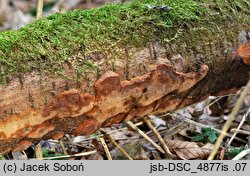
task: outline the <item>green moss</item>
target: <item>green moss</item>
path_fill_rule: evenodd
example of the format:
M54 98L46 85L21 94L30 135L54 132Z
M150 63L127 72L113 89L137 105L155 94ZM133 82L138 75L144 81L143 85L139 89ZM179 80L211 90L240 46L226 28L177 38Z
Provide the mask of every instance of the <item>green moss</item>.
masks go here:
M75 58L69 60L69 57L80 52L84 55L100 52L104 54L116 54L118 50L127 47L136 47L141 48L147 46L148 43L153 41L168 42L173 39L178 29L190 30L185 26L196 26L198 30L203 28L205 24L211 23L213 28L217 28L212 24L218 22L218 20L226 20L231 19L238 20L242 20L242 14L249 14L250 5L249 0L240 0L238 1L224 0L138 0L130 3L112 4L96 9L86 10L76 10L68 12L64 14L54 14L43 19L32 23L18 30L14 30L0 33L0 83L4 83L7 77L20 73L28 72L32 70L37 70L55 74L61 75L66 63L74 68L78 75L87 64L94 69L96 69L94 64ZM164 12L157 10L149 10L147 5L168 5L174 9L169 12ZM178 38L185 37L180 35Z

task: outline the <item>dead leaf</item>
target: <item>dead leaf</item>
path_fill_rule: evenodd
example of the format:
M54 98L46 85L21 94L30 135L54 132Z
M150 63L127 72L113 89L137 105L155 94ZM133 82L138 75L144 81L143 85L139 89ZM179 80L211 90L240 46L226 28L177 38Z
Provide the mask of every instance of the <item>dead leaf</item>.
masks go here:
M23 152L17 151L19 152L12 152L13 159L16 160L28 160L28 159L27 155Z
M139 152L135 157L135 158L132 159L136 160L149 160L148 156L147 155L147 154L143 148L141 148L141 150Z
M242 127L242 129L246 131L250 131L250 125L246 124L245 123Z
M181 131L181 130L185 129L188 124L183 121L179 123L178 124L173 126L168 130L167 131L164 136L164 139L172 139L174 135L175 135Z
M108 135L110 135L112 139L117 140L125 140L130 138L127 136L127 132L126 130L113 132L114 133L109 133L109 132L113 131L113 129L109 127L104 127L106 128L101 128L102 131L106 133L108 133L110 134Z
M219 157L222 161L224 159L225 155L225 150L223 148L220 153L220 157Z
M103 160L103 159L102 155L98 152L94 153L96 154L91 155L88 159L89 160Z
M149 158L145 157L145 151L141 151L144 150L143 147L143 143L136 141L138 142L133 143L129 143L122 146L121 147L134 159L140 160L144 159L148 159ZM114 160L127 160L127 158L123 153L118 150L117 151L114 156Z
M207 158L212 151L213 149L213 145L209 143L201 147L200 148L196 142L188 142L176 140L169 140L165 139L165 141L168 147L170 148L171 152L173 152L177 154L180 158L185 160L192 159L202 159Z
M163 120L159 118L154 115L149 115L149 117L154 125L155 128L161 127L161 126L165 127L166 126L166 122Z
M160 156L159 152L157 151L152 150L152 154L155 159L158 160L162 160L162 158Z
M198 121L200 122L198 123L201 123L211 127L218 128L222 125L221 124L222 118L219 116L215 117L217 116L213 116L203 113L205 114L203 114L200 116Z
M244 101L245 105L249 107L250 105L250 95L249 95L245 97Z

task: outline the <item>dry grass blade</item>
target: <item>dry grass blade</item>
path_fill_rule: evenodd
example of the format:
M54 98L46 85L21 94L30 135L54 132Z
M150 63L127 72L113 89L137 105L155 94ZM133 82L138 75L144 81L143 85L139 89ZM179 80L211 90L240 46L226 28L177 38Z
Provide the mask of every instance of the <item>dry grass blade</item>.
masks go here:
M136 131L141 135L155 147L161 152L164 153L166 152L157 144L146 134L138 128L130 121L127 122L127 123L130 127Z
M245 88L241 94L239 98L236 103L236 104L231 113L229 117L222 130L222 132L218 138L215 144L214 150L213 151L210 155L208 159L211 160L213 160L216 155L221 144L224 138L224 137L228 130L232 122L240 109L241 106L250 89L250 80L249 80Z
M133 160L133 158L119 145L110 135L106 134L105 137L106 135L108 139L122 152L129 160Z
M72 155L67 155L52 157L48 157L42 159L44 160L48 160L59 159L70 158L75 157L86 156L91 155L96 153L96 150L92 150L94 151L85 152Z
M38 143L35 148L36 159L38 160L42 160L43 158L43 154L42 149L40 143Z
M37 5L37 11L36 18L37 20L42 18L43 8L43 1L45 0L38 0Z
M67 155L68 154L64 145L63 141L61 140L59 140L59 143L62 148L64 154Z
M236 130L235 132L234 130L234 133L227 145L230 146L232 142L236 136L240 129L244 123L246 119L246 118L250 112L250 108L249 108L246 114L244 114L241 121Z
M235 128L233 128L229 131L233 133L237 131L238 134L242 134L250 136L250 132L248 131L243 130L239 130Z
M165 154L170 155L168 156L173 156L173 155L170 151L168 147L158 131L157 130L152 124L149 119L146 118L148 117L144 117L143 119L144 121L153 132L157 137L163 148L165 152Z
M108 148L105 141L103 137L101 137L99 138L101 143L103 146L105 152L108 159L108 160L112 160L112 158Z
M197 143L193 142L188 142L176 140L165 140L166 143L169 147L171 151L173 151L182 159L188 160L189 159L202 159L207 158L210 153L211 153L213 149L213 145L211 144L207 144L201 147L198 146Z
M245 150L241 152L236 156L231 160L239 160L246 156L247 155L249 155L250 153L250 149L246 149L248 150Z
M162 160L162 159L159 154L158 151L152 151L152 153L153 157L157 160Z

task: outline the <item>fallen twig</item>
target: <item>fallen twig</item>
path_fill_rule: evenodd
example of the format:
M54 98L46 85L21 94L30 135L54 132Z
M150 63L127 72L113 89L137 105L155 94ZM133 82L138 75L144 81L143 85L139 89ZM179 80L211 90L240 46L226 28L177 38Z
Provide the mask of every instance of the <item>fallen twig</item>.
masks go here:
M208 160L213 160L218 151L219 148L222 142L224 137L230 126L236 115L240 109L241 106L244 100L244 99L248 93L248 92L250 89L250 80L249 80L244 90L241 94L239 98L236 103L235 107L233 108L232 112L229 117L222 130L222 131L215 144L213 152L212 152L208 158Z
M108 159L108 160L112 160L112 158L108 148L103 137L98 138L100 139L101 143L103 146L105 152Z
M149 142L161 152L164 153L166 152L157 144L146 134L138 128L130 121L127 122L127 123L130 127L136 131Z
M38 160L42 160L43 158L43 154L42 149L40 143L38 143L35 147L35 151L36 159Z
M68 158L73 157L85 156L93 154L97 153L96 152L96 150L92 150L94 151L85 152L77 154L71 155L66 155L53 157L49 157L43 158L43 160L47 160L58 159Z
M250 132L248 131L243 130L239 130L235 128L231 129L230 132L232 132L232 133L236 131L237 131L237 133L246 135L250 136Z
M37 20L42 18L43 8L43 0L38 0L37 5L37 11L36 18Z
M230 145L234 139L240 129L244 123L246 119L246 118L250 112L250 108L249 108L246 114L244 114L241 121L236 130L235 130L233 135L227 145L230 146Z
M59 143L62 148L64 154L67 155L68 154L65 148L64 144L62 140L59 140Z
M148 118L146 117L143 118L144 121L153 132L157 137L163 148L165 152L165 154L170 155L168 156L173 156L173 155L170 151L168 147L158 131L157 130L152 124Z
M133 160L133 158L119 145L110 135L106 134L105 137L106 135L108 139L122 152L129 160Z

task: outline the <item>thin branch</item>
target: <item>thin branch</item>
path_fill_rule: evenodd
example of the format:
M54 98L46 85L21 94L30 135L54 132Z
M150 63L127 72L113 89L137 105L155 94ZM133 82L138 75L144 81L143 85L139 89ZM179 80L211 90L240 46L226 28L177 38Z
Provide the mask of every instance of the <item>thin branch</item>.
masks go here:
M237 93L233 93L224 95L218 96L216 96L216 99L211 102L202 109L205 109L209 107L220 100L225 97L231 96L235 96L239 94Z
M234 133L227 145L230 146L235 137L240 129L244 123L246 119L246 118L250 112L250 108L249 108L246 114L244 114L240 123L237 128L234 132Z
M155 147L156 147L156 150L157 148L160 152L165 153L165 151L157 144L146 134L138 128L130 121L127 122L127 123L130 127L136 131L149 142Z
M157 160L162 160L162 159L157 151L152 151L152 153L153 157Z
M218 138L215 144L214 148L212 152L208 158L208 160L213 160L217 153L219 148L220 147L225 135L229 128L232 122L240 109L241 106L244 100L244 99L248 93L250 89L250 80L249 80L244 90L237 101L235 106L232 111L232 112L229 117L222 130L222 132Z
M26 158L28 159L28 157L25 151L22 151L22 153L25 157Z
M49 157L43 158L43 160L47 160L58 159L68 158L81 156L85 156L93 154L97 153L96 152L96 150L92 150L94 151L85 152L72 155L66 155L53 157Z
M105 137L106 135L108 139L122 152L129 160L133 160L133 158L119 145L110 135L106 134Z
M238 134L241 134L250 136L250 132L249 131L241 130L237 130L236 128L232 128L232 129L229 131L233 133L233 132L237 131Z
M38 143L35 147L35 151L36 159L39 160L43 160L43 154L42 149L40 143Z
M38 0L37 5L37 10L36 19L38 20L42 18L43 8L43 0Z
M103 137L98 138L100 139L101 143L103 146L105 152L108 159L108 160L112 160L112 158L108 148Z
M62 148L64 154L67 155L68 154L65 148L64 144L62 140L59 140L59 143Z
M173 155L169 149L165 142L158 131L157 130L152 124L148 118L146 117L143 118L144 121L153 132L157 137L163 148L165 152L165 154L170 155L168 156L173 156Z

